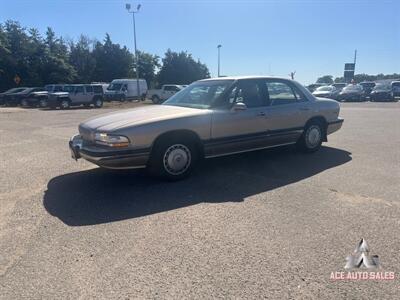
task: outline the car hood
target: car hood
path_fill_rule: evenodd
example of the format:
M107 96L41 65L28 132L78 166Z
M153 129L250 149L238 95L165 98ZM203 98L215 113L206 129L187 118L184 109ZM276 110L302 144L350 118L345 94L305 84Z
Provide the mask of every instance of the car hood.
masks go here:
M352 90L348 90L346 91L341 91L340 94L359 94L363 93L360 91Z
M197 109L184 107L165 105L155 105L153 106L149 106L119 111L99 116L88 120L82 123L80 127L91 130L109 132L128 127L142 125L170 119L199 116L210 113L212 111L205 109Z
M374 90L370 93L390 93L391 91L392 90L387 90L381 89L383 90Z
M33 92L32 95L46 95L49 93L46 91L36 91L38 92Z

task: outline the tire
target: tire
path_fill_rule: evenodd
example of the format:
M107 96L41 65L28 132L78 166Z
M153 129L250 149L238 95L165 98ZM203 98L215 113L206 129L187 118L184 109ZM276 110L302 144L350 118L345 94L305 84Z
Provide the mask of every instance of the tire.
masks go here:
M125 95L121 95L123 96L120 96L120 102L125 102L126 100L126 99Z
M103 99L100 97L96 97L95 99L94 97L93 104L95 108L101 108L103 105Z
M39 99L39 100L38 104L40 108L44 108L48 106L48 102L47 99L43 98Z
M69 109L70 107L70 100L68 99L62 99L59 104L60 108L63 109Z
M22 99L21 102L21 106L24 107L29 107L30 106L28 101L26 99Z
M160 99L157 95L153 95L152 98L151 97L153 103L155 104L159 104L160 103Z
M318 151L321 147L325 132L324 126L323 126L321 122L317 121L311 121L311 122L307 124L302 135L297 143L297 147L298 147L300 151L307 153L312 153Z
M189 176L193 169L198 159L198 149L195 143L189 139L185 140L174 138L163 138L154 145L148 168L151 174L164 179L172 181L175 181L183 179Z

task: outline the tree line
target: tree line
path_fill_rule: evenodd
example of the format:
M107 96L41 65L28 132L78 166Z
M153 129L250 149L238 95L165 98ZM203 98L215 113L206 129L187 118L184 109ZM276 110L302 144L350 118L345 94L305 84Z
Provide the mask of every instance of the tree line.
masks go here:
M365 81L372 81L388 79L400 79L400 74L395 73L391 74L383 74L381 73L376 75L372 75L361 73L363 74L355 74L354 76L354 80L357 84L358 83ZM325 75L323 76L318 78L316 82L316 83L320 83L329 84L345 82L344 77L336 77L334 80L334 76L330 75Z
M0 24L0 91L17 86L15 78L20 77L19 86L42 86L53 83L76 83L109 82L117 78L135 78L137 66L140 78L144 78L151 87L170 83L179 84L188 84L197 80L210 77L209 71L206 65L193 59L192 55L185 51L177 52L168 49L161 60L159 56L142 51L138 51L139 63L136 65L135 56L127 47L112 42L110 35L106 34L104 40L100 41L81 35L77 41L67 40L58 35L49 27L43 36L36 28L25 28L18 22L10 20Z

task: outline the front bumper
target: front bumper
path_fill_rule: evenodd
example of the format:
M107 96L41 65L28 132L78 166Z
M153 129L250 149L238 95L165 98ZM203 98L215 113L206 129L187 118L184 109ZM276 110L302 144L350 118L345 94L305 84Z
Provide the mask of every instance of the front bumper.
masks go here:
M108 148L94 145L85 145L85 143L80 135L74 135L69 142L69 146L72 158L76 160L82 158L101 167L111 169L130 169L145 168L150 156L150 149L145 148L143 149L134 149L124 150L106 149Z
M345 119L339 118L336 120L328 123L327 130L327 135L331 134L337 131L342 127L344 120Z

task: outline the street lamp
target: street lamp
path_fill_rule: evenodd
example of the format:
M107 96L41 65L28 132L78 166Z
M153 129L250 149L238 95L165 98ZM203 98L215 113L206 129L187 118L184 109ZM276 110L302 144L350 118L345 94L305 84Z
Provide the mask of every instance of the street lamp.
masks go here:
M140 95L139 74L139 60L137 48L136 43L136 35L135 18L135 14L138 13L141 7L141 4L138 4L136 10L131 10L131 4L127 3L126 6L127 11L132 14L133 20L134 41L135 60L136 62L136 75L137 87L138 99L140 99Z
M223 45L219 45L217 46L218 50L218 77L220 77L220 49L222 46Z

